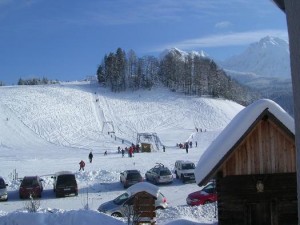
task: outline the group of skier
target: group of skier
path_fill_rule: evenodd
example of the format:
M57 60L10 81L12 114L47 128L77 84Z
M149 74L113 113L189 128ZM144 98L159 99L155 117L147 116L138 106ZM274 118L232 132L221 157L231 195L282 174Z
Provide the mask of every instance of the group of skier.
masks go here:
M140 152L140 148L139 144L135 145L134 146L133 142L129 148L127 147L125 147L125 149L120 147L119 145L118 149L118 153L121 153L122 155L122 157L124 157L126 152L128 155L128 157L133 157L134 152L135 153L139 153Z
M129 154L128 155L129 157L133 157L133 153L138 152L139 152L139 145L134 145L132 142L132 144L129 148L125 147L125 149L118 147L118 153L121 153L123 158L125 156L125 152ZM85 163L82 159L79 163L79 171L83 170L84 172L85 164ZM88 156L89 162L92 163L93 158L93 154L91 150ZM107 155L107 151L105 151L104 154L105 157Z
M135 145L132 143L130 147L125 147L125 149L118 146L118 154L119 152L122 156L123 158L125 155L126 152L130 158L133 157L133 154L136 153L140 152L140 148L139 144ZM190 142L183 143L177 144L177 147L182 148L184 148L186 151L187 154L190 146L191 149L193 144L191 140ZM79 171L83 170L83 172L85 167L85 163L82 159L79 163L80 169L79 167ZM93 158L93 154L91 150L88 156L89 162L92 163ZM165 152L165 146L163 146L163 152ZM105 150L104 155L107 155L107 151L106 152ZM197 140L195 143L195 144L197 148Z
M185 142L183 145L182 143L176 144L176 146L182 149L185 149L187 154L190 147L191 149L193 146L193 142L191 141L187 141L189 142ZM197 147L197 141L195 141L195 147Z

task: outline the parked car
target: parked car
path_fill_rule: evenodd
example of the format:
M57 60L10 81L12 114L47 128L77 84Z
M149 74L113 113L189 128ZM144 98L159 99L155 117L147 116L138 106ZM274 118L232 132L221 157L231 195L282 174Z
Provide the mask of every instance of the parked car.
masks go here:
M53 178L53 190L55 193L57 198L58 197L64 197L67 195L73 195L77 196L78 194L78 187L76 179L75 174L69 171L61 171L56 173L50 178Z
M147 189L151 189L152 194L154 189L157 196L157 198L155 201L155 205L156 209L164 209L168 206L166 197L161 193L158 187L154 185L147 182L140 182L129 187L126 191L126 192L120 195L113 200L106 202L102 204L98 207L98 211L112 216L119 217L123 217L128 215L128 204L127 200L130 201L130 197L139 192L140 191L146 191Z
M217 201L217 195L216 191L215 182L209 182L204 188L199 191L194 192L188 195L188 196L186 199L187 204L193 206L203 205L209 203L211 203Z
M7 201L8 199L8 195L6 186L7 188L8 184L6 184L3 178L1 176L0 178L0 201Z
M139 171L137 170L126 170L120 173L120 182L123 184L124 188L127 188L132 185L143 181L143 179Z
M195 168L195 164L193 162L181 160L177 160L175 163L174 169L174 173L175 173L177 179L181 179L183 183L187 182L188 181L195 181L195 176L194 172Z
M43 185L42 183L43 179L42 179L38 176L25 176L22 180L19 190L19 196L21 199L30 197L37 198L35 197L41 198L43 190Z
M145 177L147 181L150 181L154 183L155 184L168 183L172 183L173 181L173 176L171 171L166 167L162 164L161 163L157 163L157 165L146 172Z

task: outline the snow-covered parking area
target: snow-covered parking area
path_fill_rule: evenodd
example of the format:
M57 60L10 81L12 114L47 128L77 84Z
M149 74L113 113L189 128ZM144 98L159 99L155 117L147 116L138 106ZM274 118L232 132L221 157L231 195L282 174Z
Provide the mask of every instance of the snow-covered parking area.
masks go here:
M165 153L136 153L133 158L126 157L122 158L121 155L116 153L105 156L101 154L94 154L94 159L92 163L86 162L85 171L78 171L78 159L86 159L88 152L84 151L78 151L70 156L68 152L60 153L61 157L44 159L38 158L30 159L19 161L6 161L3 168L7 169L14 163L17 173L20 178L26 175L40 175L43 179L44 189L42 197L39 201L40 207L37 217L41 217L40 213L45 216L46 224L52 224L53 216L58 217L74 216L76 211L83 213L85 212L84 208L88 205L89 209L96 212L99 205L105 202L113 199L125 191L119 180L119 172L126 169L137 169L141 171L142 175L158 161L163 163L171 169L176 159L185 158L192 159L198 149L191 149L189 156L183 149L168 149ZM186 218L211 224L215 221L215 204L196 207L187 206L185 199L188 194L200 189L195 183L188 183L184 184L179 180L175 179L175 174L173 184L159 185L162 193L166 196L169 206L166 210L160 210L157 214L157 220L160 224L180 218ZM75 172L79 187L79 195L62 198L56 198L53 190L51 174L59 170L70 170ZM29 200L19 200L18 188L20 181L14 181L10 178L13 174L13 169L10 174L6 179L9 185L8 189L9 199L7 202L1 202L1 215L0 220L7 219L6 214L20 216L17 212L21 214L26 214L26 208ZM89 215L96 217L100 215L89 212ZM65 225L70 223L61 223ZM86 216L82 217L86 219Z

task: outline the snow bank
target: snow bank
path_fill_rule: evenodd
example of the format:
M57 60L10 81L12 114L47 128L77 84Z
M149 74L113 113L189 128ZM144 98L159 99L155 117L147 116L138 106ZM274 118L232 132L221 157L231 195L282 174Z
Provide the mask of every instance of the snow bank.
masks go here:
M0 224L26 225L75 225L73 224L80 225L97 225L101 224L110 225L124 225L125 223L114 218L101 213L95 211L85 210L73 210L69 211L59 210L45 210L47 209L34 213L29 213L25 211L20 212L18 211L10 213L6 215L0 216Z

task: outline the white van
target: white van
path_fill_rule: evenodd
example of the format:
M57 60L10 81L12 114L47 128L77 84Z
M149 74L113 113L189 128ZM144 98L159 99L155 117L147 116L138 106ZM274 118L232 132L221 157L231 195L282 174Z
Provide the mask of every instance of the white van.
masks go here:
M187 182L188 181L195 181L195 176L194 172L195 168L195 164L193 162L181 160L177 160L175 163L174 172L176 176L177 179L181 179L183 183Z

